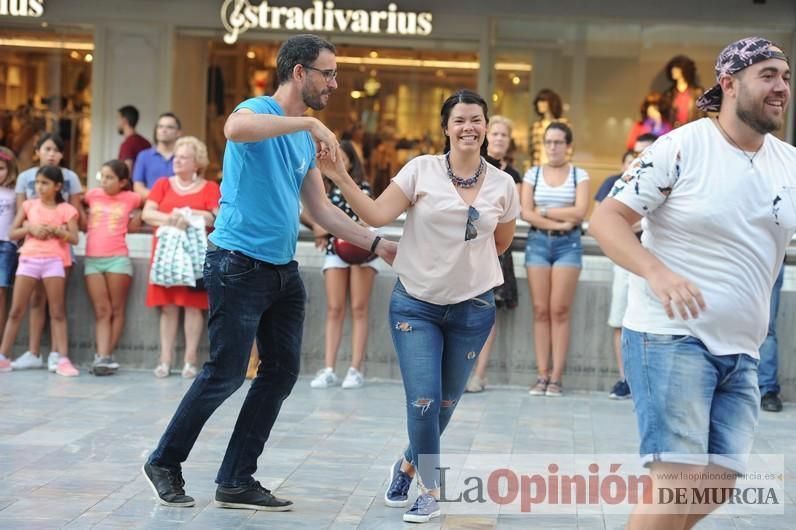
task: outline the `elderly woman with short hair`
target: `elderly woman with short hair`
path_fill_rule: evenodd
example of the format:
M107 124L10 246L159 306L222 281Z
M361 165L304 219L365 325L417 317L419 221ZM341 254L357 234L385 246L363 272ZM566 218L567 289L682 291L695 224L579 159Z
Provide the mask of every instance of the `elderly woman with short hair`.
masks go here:
M153 226L172 225L185 230L187 222L178 209L189 207L192 215L203 217L208 230L212 229L219 207L220 191L217 183L207 180L201 175L208 164L207 148L204 143L194 137L187 136L177 139L173 163L174 175L157 181L149 194L142 213L143 220ZM150 282L147 289L146 301L147 307L161 307L160 328L161 353L159 363L154 372L156 377L162 378L170 375L174 347L179 321L179 308L184 308L185 357L182 377L193 378L197 373L197 349L204 327L203 311L208 309L208 296L204 289L185 286L164 287ZM156 236L153 242L153 259L157 241Z

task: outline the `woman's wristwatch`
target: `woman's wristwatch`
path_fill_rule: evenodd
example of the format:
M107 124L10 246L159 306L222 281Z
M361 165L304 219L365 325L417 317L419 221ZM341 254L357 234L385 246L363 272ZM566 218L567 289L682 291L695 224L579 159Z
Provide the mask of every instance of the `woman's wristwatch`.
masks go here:
M547 207L542 207L540 210L540 215L545 218L546 218L548 214L548 210Z

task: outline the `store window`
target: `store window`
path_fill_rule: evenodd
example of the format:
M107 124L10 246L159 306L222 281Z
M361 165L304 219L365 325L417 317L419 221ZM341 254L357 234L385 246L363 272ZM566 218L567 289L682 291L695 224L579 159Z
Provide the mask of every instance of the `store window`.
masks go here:
M368 173L375 180L377 189L384 186L404 162L418 154L441 151L444 141L439 121L439 110L443 101L454 91L461 88L475 89L477 85L478 57L476 53L345 46L337 46L338 87L328 107L322 111L313 113L342 138L350 137L361 146ZM275 62L279 44L243 42L233 46L211 42L209 52L207 137L211 146L211 158L218 166L223 155L223 125L225 117L241 101L249 97L273 93L276 87Z
M710 31L688 24L607 23L600 21L576 21L512 18L498 18L494 25L494 54L497 63L528 63L531 67L528 76L494 69L493 112L504 114L515 122L514 138L517 145L515 161L518 168L528 169L535 147L531 133L534 122L540 118L532 104L541 89L551 89L561 97L563 115L573 127L575 141L573 159L592 174L592 187L598 186L603 178L617 170L635 124L642 120L642 103L649 96L661 95L660 105L671 126L676 127L678 119L697 117L685 110L694 100L685 93L669 91L673 84L667 75L666 66L676 56L686 56L696 70L688 84L708 88L715 83L713 68L717 53L729 42L753 34L765 35L788 50L792 49L791 33L763 28L710 27ZM671 103L678 93L681 112ZM775 133L785 138L787 130Z
M24 169L37 164L34 155L35 143L42 132L56 132L63 138L65 144L63 165L72 169L85 179L90 139L91 95L91 76L94 46L91 34L84 31L58 30L24 31L4 29L0 42L0 143L12 149L19 157L19 168Z

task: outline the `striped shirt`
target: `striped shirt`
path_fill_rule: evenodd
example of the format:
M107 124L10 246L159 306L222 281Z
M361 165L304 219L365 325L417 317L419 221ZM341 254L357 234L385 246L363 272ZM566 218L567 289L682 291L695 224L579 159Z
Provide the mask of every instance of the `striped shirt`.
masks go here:
M549 208L569 207L575 204L576 196L576 185L584 181L590 180L587 172L570 164L570 171L566 181L562 184L558 186L549 186L544 178L544 171L541 167L535 166L529 169L524 176L524 181L534 188L534 205Z

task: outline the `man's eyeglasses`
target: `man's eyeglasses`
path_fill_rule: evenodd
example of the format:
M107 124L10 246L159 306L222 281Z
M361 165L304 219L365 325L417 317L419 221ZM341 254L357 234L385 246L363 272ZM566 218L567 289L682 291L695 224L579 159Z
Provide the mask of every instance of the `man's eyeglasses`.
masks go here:
M545 146L555 147L567 145L565 141L557 140L546 140L543 142Z
M301 64L305 69L312 70L320 73L328 83L333 80L337 78L337 70L327 69L321 69L308 65Z
M464 240L468 241L476 238L478 234L477 229L474 223L475 221L479 220L480 216L479 212L473 206L469 206L468 215L466 225L465 236Z

